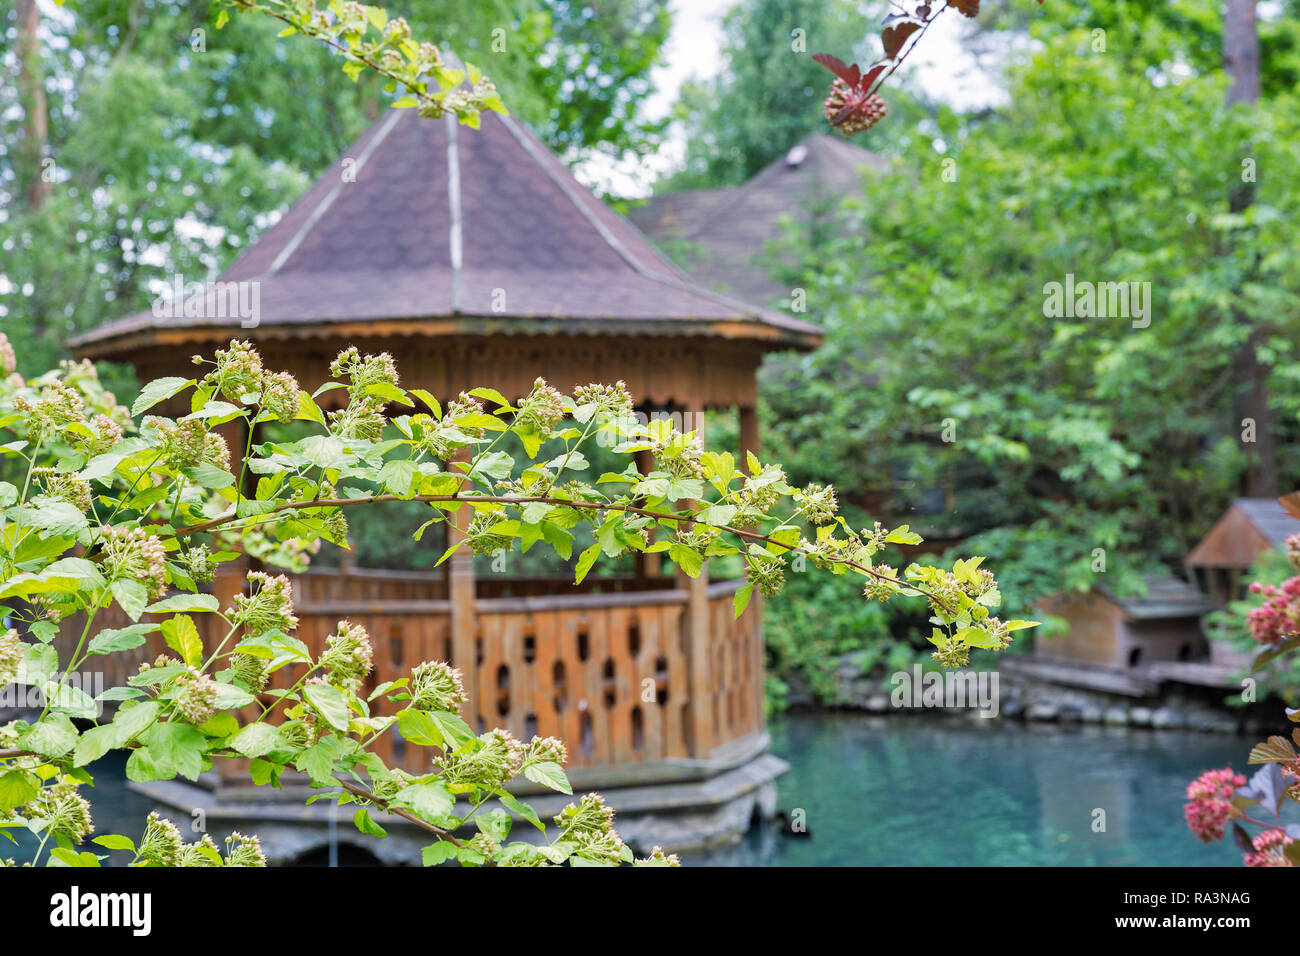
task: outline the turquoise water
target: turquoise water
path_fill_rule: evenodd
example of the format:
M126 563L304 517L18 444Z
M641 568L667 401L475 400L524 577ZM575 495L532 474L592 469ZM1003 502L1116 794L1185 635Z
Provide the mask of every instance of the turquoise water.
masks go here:
M773 750L792 765L778 783L778 806L789 814L802 808L810 837L784 837L773 824L754 829L740 845L712 854L684 854L684 863L746 866L894 865L1175 866L1240 865L1240 853L1226 840L1208 846L1197 841L1183 824L1182 805L1187 782L1204 770L1230 765L1249 775L1246 756L1255 740L1231 736L1090 726L1059 726L992 720L975 723L943 718L819 714L787 716L772 722ZM152 803L125 787L123 762L114 754L94 766L98 785L90 794L99 833L120 831L137 838ZM22 831L20 847L0 847L0 855L27 859L36 841ZM1105 810L1105 832L1093 832L1093 811Z
M1246 758L1254 739L1231 736L1090 726L1059 726L991 720L972 723L945 718L822 714L781 718L772 722L773 750L792 765L778 783L780 810L804 809L808 838L782 836L775 825L754 829L741 845L717 853L688 855L683 862L747 866L884 865L1181 866L1240 865L1241 856L1229 840L1205 846L1184 825L1182 807L1187 782L1204 770L1230 765L1249 776ZM1105 832L1093 832L1095 809L1105 810Z

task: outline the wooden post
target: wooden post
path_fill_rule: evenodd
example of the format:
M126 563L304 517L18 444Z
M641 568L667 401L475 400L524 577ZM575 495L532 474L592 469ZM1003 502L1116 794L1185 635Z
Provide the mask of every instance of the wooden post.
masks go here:
M739 466L743 468L745 464L747 451L759 456L760 446L759 421L756 406L738 408L739 419L740 457Z
M475 641L476 632L475 581L472 550L466 546L458 549L448 561L447 582L450 611L453 664L461 671L466 689L477 688L477 671ZM463 541L474 510L463 504L455 515L450 516L446 525L449 545ZM469 449L463 449L456 460L470 461Z
M678 586L688 591L686 615L690 652L691 739L693 744L693 758L707 758L716 743L716 730L711 661L712 648L708 598L709 576L706 568L694 579L678 571ZM697 428L701 441L705 438L701 411ZM683 431L691 430L684 420Z
M635 575L639 582L659 577L661 570L660 557L659 553L647 554L638 551L635 557ZM639 472L643 475L648 474L653 468L653 454L647 451L635 452L635 461Z
M765 682L765 659L762 623L762 598L754 592L745 613L752 622L752 645L746 651L753 655L752 659L756 690L754 699L756 727L762 729L765 723L763 705ZM756 405L738 408L740 449L739 467L746 470L747 453L751 452L758 457L760 453L760 436L758 415Z

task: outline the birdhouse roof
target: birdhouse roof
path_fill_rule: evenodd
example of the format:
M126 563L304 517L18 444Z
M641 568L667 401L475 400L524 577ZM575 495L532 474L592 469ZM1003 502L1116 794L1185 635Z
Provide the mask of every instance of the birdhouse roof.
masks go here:
M1229 568L1250 568L1263 551L1285 546L1287 537L1300 531L1300 523L1288 514L1275 498L1238 498L1226 511L1189 554L1186 563L1194 567Z

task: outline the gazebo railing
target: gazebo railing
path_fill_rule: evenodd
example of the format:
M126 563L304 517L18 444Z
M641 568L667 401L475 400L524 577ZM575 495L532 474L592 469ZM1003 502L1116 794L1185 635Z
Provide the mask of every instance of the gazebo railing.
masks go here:
M462 670L469 699L463 715L478 732L500 725L524 740L536 735L561 737L569 748L571 769L710 759L716 750L762 730L763 653L757 606L735 620L731 600L739 581L712 582L707 588L706 634L692 635L691 591L677 587L619 592L546 594L476 599L472 660L455 659L451 602L437 595L439 582L409 573L328 573L321 571L293 577L299 637L316 656L342 617L364 626L373 640L375 669L363 694L428 659L447 660ZM103 658L106 686L124 682L141 663L167 650L156 633L148 644L130 653ZM427 751L407 745L392 729L372 749L391 764L415 772L427 772ZM209 649L220 639L214 615L194 615ZM81 628L71 618L58 640L65 660ZM213 585L225 605L241 577L229 572ZM95 626L114 627L128 623L116 606L102 613ZM233 782L243 775L237 761L219 761L222 777ZM397 706L381 698L371 704L377 714L393 713ZM287 686L286 670L272 684Z

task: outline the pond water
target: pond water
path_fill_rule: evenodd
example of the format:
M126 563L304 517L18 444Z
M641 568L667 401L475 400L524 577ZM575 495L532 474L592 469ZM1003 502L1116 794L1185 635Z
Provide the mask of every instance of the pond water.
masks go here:
M947 718L815 714L786 716L772 721L773 751L791 763L791 770L778 781L779 807L788 814L803 809L809 837L784 837L775 824L754 829L739 845L710 854L683 854L683 863L740 866L905 865L965 866L969 865L1238 866L1242 857L1229 840L1203 845L1184 826L1182 808L1186 783L1204 770L1230 765L1248 775L1246 756L1255 740L1232 736L1091 726L1055 726L993 719L974 723ZM136 838L152 803L125 787L124 762L111 755L95 765L98 786L90 792L98 833L123 832ZM24 831L16 831L22 846L0 848L0 855L27 859L36 842ZM1094 810L1105 810L1105 832L1093 832Z
M1241 856L1229 839L1205 846L1184 825L1182 806L1187 783L1204 770L1230 765L1249 776L1246 756L1255 740L1234 736L1075 725L1054 726L993 719L973 723L947 718L818 714L788 716L772 721L773 751L791 763L791 770L778 781L779 807L788 814L801 807L809 836L797 838L782 835L776 825L756 829L739 845L716 853L687 855L682 862L744 866L907 865L1074 866L1240 866ZM1105 810L1105 832L1093 832L1094 810Z

